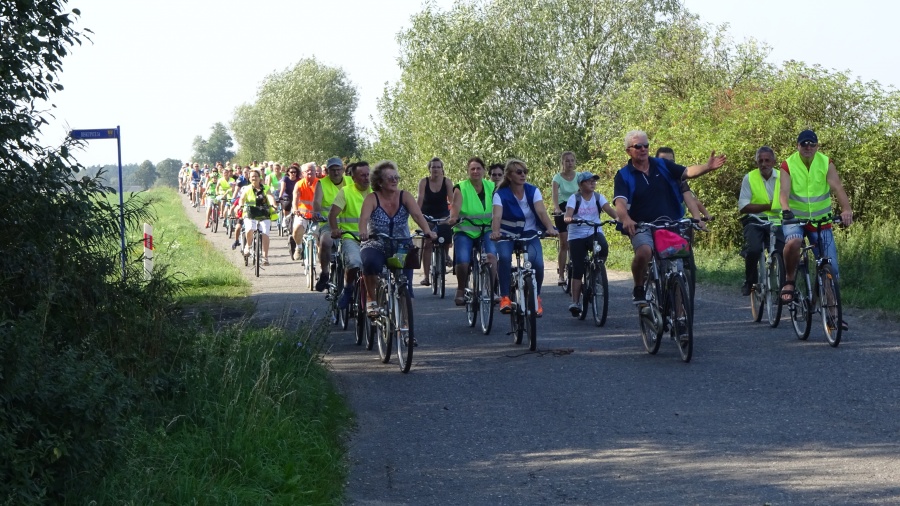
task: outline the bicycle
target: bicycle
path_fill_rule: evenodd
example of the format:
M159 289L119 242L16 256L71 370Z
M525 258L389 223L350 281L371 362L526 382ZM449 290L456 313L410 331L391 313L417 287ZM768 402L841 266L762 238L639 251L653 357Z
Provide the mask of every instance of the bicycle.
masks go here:
M492 327L495 303L494 297L496 285L494 279L494 274L491 264L487 258L488 253L485 247L484 239L486 232L490 227L490 223L486 224L478 224L468 218L464 218L459 221L467 221L472 225L480 228L480 239L473 242L464 295L467 320L469 327L474 327L476 322L479 321L483 335L488 335Z
M389 256L382 271L378 277L376 288L376 300L379 309L378 314L371 323L377 342L382 363L389 363L392 350L396 350L400 371L407 374L410 369L415 345L412 303L409 291L409 281L404 272L405 253L402 248L410 242L410 238L393 238L385 234L379 233L374 235L384 241L386 249L391 244L390 251L398 251L398 256Z
M329 304L328 314L331 319L331 323L341 325L342 329L347 329L347 323L341 320L345 313L338 308L339 298L344 286L344 272L342 240L344 234L355 235L350 232L342 231L341 237L332 241L332 248L329 265L331 273L327 287L325 297Z
M371 332L371 328L369 320L366 314L366 299L365 278L361 268L354 287L352 299L347 311L348 318L356 318L355 329L355 344L360 345L365 341L367 350L371 350L374 344L374 340Z
M256 228L253 231L250 254L244 254L245 266L249 266L251 259L255 270L255 276L259 278L262 261L262 228L261 220L258 219Z
M210 219L210 228L212 233L216 233L218 229L219 214L220 198L217 196L212 199L213 200Z
M225 216L223 224L228 235L229 239L233 238L236 226L236 221L237 219L234 215L234 206L231 206Z
M319 217L315 217L318 219L309 220L307 228L302 238L302 245L297 246L301 248L301 265L303 272L307 279L307 289L313 292L317 277L317 264L318 260L317 243L317 239L319 228L319 223L325 222Z
M538 232L528 236L521 236L503 235L498 241L513 241L513 252L515 256L515 263L512 267L510 292L511 308L509 313L511 318L511 333L514 337L514 343L518 345L522 343L524 335L528 335L529 351L536 351L537 327L537 289L536 274L528 257L527 246L527 241L535 237L541 238L544 233Z
M426 273L430 281L432 289L432 293L442 299L445 297L446 286L446 269L444 251L443 246L445 241L444 238L439 236L436 242L432 241L430 273ZM437 231L437 225L444 222L447 218L436 219L426 215L424 217L428 223L431 230Z
M819 220L783 220L782 225L795 224L812 225L817 233L816 244L811 244L805 234L800 251L800 257L795 278L795 292L793 300L787 304L794 331L799 340L805 340L810 336L813 314L820 312L827 342L831 347L838 347L842 337L842 308L839 286L832 265L832 259L824 255L826 245L822 231L824 225L841 223L841 216L829 216ZM815 263L815 285L813 285L809 270L811 264L810 252Z
M597 240L600 228L605 225L614 225L619 222L612 220L597 222L575 219L570 222L570 225L587 225L593 227L593 238L592 247L588 249L585 260L586 266L582 284L580 320L584 320L587 314L588 306L590 305L595 326L602 326L606 323L608 308L608 277L604 259L599 257L602 250L602 244ZM571 258L568 264L571 265Z
M776 237L779 225L755 216L749 216L749 225L764 229L768 234L768 241L763 250L758 263L758 270L757 281L751 288L751 313L754 322L761 322L764 313L770 327L776 328L779 324L781 318L782 306L780 299L780 288L783 284L785 268L781 251L777 249Z
M691 360L693 349L693 314L689 289L689 283L684 266L684 259L674 257L662 258L654 243L651 259L645 277L644 286L646 302L639 305L639 321L643 343L647 352L652 355L658 352L664 332L668 331L672 340L676 341L682 361L686 363ZM689 218L683 218L679 220L670 220L666 218L649 223L643 222L637 224L637 229L650 230L666 230L677 233L685 240L686 229L699 221Z

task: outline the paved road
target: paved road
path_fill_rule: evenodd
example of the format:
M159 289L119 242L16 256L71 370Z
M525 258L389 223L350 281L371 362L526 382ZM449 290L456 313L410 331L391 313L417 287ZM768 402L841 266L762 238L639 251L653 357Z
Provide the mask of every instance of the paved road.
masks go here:
M748 299L734 291L698 284L694 360L682 364L673 343L665 341L656 357L647 354L641 345L635 310L629 303L630 281L621 273L612 275L610 317L603 329L569 316L566 298L549 275L544 300L546 316L538 322L538 352L530 353L507 336L508 320L498 315L490 337L466 326L462 310L452 306L452 290L444 301L417 287L415 305L418 346L410 374L401 374L395 363L381 365L376 354L353 344L351 332L334 331L327 359L338 385L357 414L358 429L348 437L350 468L346 503L362 506L448 504L536 505L575 504L899 504L900 498L900 334L894 321L879 320L858 309L849 313L850 330L837 350L828 346L818 327L807 342L797 341L785 320L777 330L749 321ZM290 262L280 240L270 256L272 264L259 279L252 278L259 319L267 322L285 314L305 316L324 309L323 295L307 293L298 263ZM222 232L211 239L218 247L227 248Z

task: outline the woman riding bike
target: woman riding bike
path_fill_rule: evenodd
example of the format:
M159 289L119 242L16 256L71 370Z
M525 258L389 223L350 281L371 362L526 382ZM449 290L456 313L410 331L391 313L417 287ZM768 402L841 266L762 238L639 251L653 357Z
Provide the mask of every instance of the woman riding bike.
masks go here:
M566 264L569 251L567 224L563 218L566 208L566 204L572 195L579 191L579 186L576 179L577 173L575 172L576 162L575 155L569 151L561 153L560 160L560 170L552 179L552 200L554 207L553 211L555 225L559 232L559 249L557 260L558 282L559 286L565 286Z
M455 272L459 283L454 300L456 306L465 306L465 290L473 246L476 241L482 240L494 273L497 272L496 248L489 235L492 211L492 198L495 186L492 181L484 179L484 163L479 157L472 157L467 164L468 178L455 185L453 191L453 201L449 223L455 223L453 240L454 248ZM485 225L487 229L482 229L478 224ZM464 218L471 220L459 223Z
M366 311L371 316L377 316L380 309L375 299L376 293L377 278L384 268L388 257L395 253L396 244L387 244L375 235L385 234L395 239L404 239L411 242L408 220L410 215L429 238L436 239L437 235L431 231L422 213L411 194L398 189L399 175L395 162L386 160L378 163L372 171L370 178L372 193L366 196L363 202L359 223L359 232L361 243L360 255L366 290ZM409 291L412 295L412 269L407 269L405 273L410 285Z
M446 218L450 214L449 205L451 201L450 190L453 186L452 180L444 176L443 161L436 157L428 162L429 176L419 181L417 203L423 214L436 219ZM430 240L425 240L422 256L424 278L420 284L426 287L430 285L429 275L431 266L431 256L433 244ZM445 238L442 247L444 255L447 259L451 240L451 231L449 226L445 224L439 224L435 231L439 237Z
M559 236L547 213L540 190L536 187L526 182L528 169L523 161L512 159L507 162L504 173L504 178L493 197L493 207L491 239L496 241L504 235L520 236L527 231L538 230L548 236L554 237ZM511 277L513 246L511 240L497 243L499 289L501 298L500 305L501 313L508 314L512 309L511 301L509 297ZM527 241L528 257L536 273L537 303L536 313L539 318L543 314L542 301L540 296L544 273L543 254L539 236L535 236Z
M244 228L246 232L246 245L243 252L245 258L250 256L254 230L255 231L259 225L262 236L262 265L268 265L269 233L271 225L272 214L275 207L275 202L271 193L263 186L260 171L252 170L249 177L250 185L243 194L241 198L241 205L244 209Z

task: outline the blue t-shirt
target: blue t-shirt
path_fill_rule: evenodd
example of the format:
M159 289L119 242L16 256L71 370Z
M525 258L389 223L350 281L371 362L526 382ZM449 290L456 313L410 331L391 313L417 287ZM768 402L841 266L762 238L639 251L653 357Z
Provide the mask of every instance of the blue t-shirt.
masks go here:
M668 160L659 158L650 158L649 171L647 176L635 169L631 161L616 174L614 181L614 200L624 198L629 206L628 214L635 222L651 222L662 217L668 217L672 219L680 219L684 214L681 201L673 187L674 182L676 188L686 168ZM634 180L634 189L632 194L629 184L622 175L622 171L629 171ZM669 174L673 181L669 180L656 164L660 162L665 163Z

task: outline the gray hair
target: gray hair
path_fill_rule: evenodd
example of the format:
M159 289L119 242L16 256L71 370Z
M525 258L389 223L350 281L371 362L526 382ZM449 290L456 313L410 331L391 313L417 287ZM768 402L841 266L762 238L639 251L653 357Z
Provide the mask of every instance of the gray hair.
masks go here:
M648 138L646 132L639 130L632 130L627 133L624 138L624 146L627 150L631 145L631 140L637 137L641 137Z
M761 153L768 153L772 155L773 159L776 158L775 154L773 150L773 149L768 146L761 146L756 152L754 159L756 163L759 163L759 158Z

